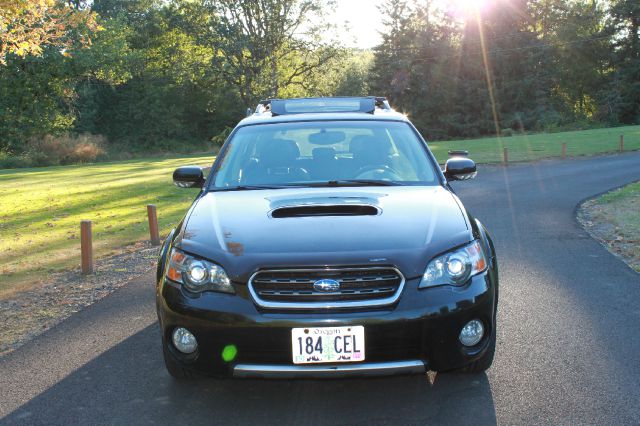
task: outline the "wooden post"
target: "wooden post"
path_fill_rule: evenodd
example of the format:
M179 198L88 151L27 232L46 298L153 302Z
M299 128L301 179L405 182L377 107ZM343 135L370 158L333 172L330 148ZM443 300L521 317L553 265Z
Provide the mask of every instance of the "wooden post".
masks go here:
M503 152L503 162L505 165L508 164L508 148L506 147L504 147Z
M567 149L567 145L566 143L562 143L562 151L561 158L564 159L566 158Z
M160 245L160 241L158 225L156 206L152 204L147 205L147 209L149 226L150 238L152 245L156 246Z
M88 220L82 220L81 223L81 266L82 274L87 275L93 273L93 262L92 239L92 221Z
M619 144L619 151L622 152L624 151L624 135L622 134L620 135Z

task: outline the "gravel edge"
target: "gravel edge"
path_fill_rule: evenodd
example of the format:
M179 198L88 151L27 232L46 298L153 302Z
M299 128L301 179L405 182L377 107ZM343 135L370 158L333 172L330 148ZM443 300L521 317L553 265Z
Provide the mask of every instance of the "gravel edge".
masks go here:
M148 242L141 242L124 249L122 253L95 261L94 274L86 276L82 275L79 268L71 271L53 274L47 282L29 290L14 294L7 298L0 300L0 356L7 354L48 330L75 313L103 298L125 285L131 280L155 268L159 248L153 246Z
M619 233L619 229L609 222L595 218L595 212L598 207L597 200L604 194L600 194L581 203L577 210L576 218L585 231L595 240L601 244L604 248L623 262L633 271L640 273L640 263L635 259L627 255L627 252L620 246L625 244L623 236Z

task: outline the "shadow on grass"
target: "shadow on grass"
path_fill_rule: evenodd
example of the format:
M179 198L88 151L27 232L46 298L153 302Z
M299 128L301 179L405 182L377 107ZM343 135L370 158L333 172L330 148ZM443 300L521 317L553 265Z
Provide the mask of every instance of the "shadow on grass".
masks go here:
M178 383L168 376L163 365L160 346L160 335L157 324L152 324L88 363L7 416L4 420L10 424L94 424L111 423L128 424L155 423L204 424L414 424L439 423L496 424L496 419L492 392L486 375L465 375L445 374L436 376L432 385L424 375L403 377L353 380L299 381L222 380L204 379Z
M178 158L154 161L146 161L142 160L130 162L102 163L85 165L45 167L41 168L0 170L0 183L5 184L28 179L29 183L52 184L68 182L70 178L84 178L91 179L92 183L99 182L110 182L133 176L157 176L160 170L166 170L168 179L170 180L173 169L182 165L196 164L209 166L213 164L215 156L210 157Z
M145 188L147 193L137 193L126 187L105 190L97 189L79 194L71 200L67 200L64 205L51 210L42 210L38 213L21 215L17 215L3 221L3 226L8 229L29 225L34 223L50 221L63 214L72 215L86 214L89 219L102 209L123 209L139 207L142 220L146 217L146 204L164 202L186 203L192 201L198 195L196 190L178 192L173 189L168 182L165 190L162 184ZM146 196L146 200L137 199ZM186 210L187 204L181 208Z

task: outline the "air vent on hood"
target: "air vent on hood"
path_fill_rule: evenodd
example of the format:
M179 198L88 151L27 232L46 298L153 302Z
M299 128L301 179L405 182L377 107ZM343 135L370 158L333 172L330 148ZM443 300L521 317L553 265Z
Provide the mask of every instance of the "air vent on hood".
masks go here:
M327 216L358 216L377 215L381 212L375 207L370 205L349 205L342 204L338 205L308 205L281 207L271 212L271 217L276 218L304 217Z

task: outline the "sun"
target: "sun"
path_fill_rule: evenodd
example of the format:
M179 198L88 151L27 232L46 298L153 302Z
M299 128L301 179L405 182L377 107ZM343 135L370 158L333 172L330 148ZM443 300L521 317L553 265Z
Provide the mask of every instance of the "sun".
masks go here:
M438 2L445 11L454 16L461 18L465 18L475 16L484 11L496 0L439 0Z

